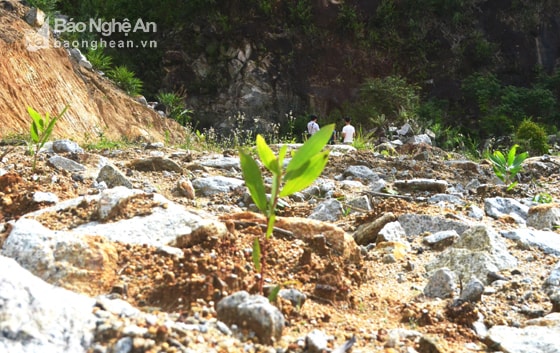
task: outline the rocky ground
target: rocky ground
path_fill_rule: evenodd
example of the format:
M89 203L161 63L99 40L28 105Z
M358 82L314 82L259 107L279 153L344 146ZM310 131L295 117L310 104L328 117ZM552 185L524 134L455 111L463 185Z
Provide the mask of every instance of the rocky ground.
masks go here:
M318 185L332 184L327 193L320 192L301 199L289 199L279 212L278 228L267 247L266 285L297 289L308 297L300 307L280 298L275 304L282 311L286 323L280 341L260 346L258 338L245 331L207 330L175 342L162 324L143 337L154 337L154 346L136 342L130 350L113 348L122 334L97 335L92 352L188 351L242 351L313 352L304 337L318 329L328 338L326 348L342 352L341 345L354 338L351 352L474 352L509 351L499 347L475 330L476 322L488 328L496 326L522 327L527 320L542 317L553 311L553 303L541 288L559 259L556 254L503 237L508 252L518 260L517 265L494 274L503 280L498 288L487 284L480 300L472 302L456 302L465 283L460 282L453 298L431 298L422 294L430 278L425 265L437 259L448 245L438 247L427 244L424 238L430 233L408 238L403 246L392 244L362 244L357 258L337 256L331 243L316 230L335 226L350 235L356 235L360 228L390 214L396 219L405 214L429 215L484 224L501 231L521 227L512 216L472 218L473 206L485 210L485 198L496 197L528 200L543 192L556 200L560 199L560 162L554 158L544 161L539 157L527 162L519 187L508 193L499 185L486 161L446 164L463 158L425 145L405 146L398 154L385 156L368 151L333 152ZM137 146L122 150L60 154L81 163L104 157L124 172L134 188L158 193L175 203L198 212L205 212L220 220L227 228L226 236L197 235L197 240L175 245L185 254L182 259L151 245L115 243L117 267L111 280L92 281L82 292L92 296L111 293L147 313L166 315L184 323L216 321L216 303L226 296L242 290L258 293L258 277L253 268L251 254L252 239L262 234L262 219L248 209L250 202L244 187L207 196L197 189L193 199L181 187L181 182L217 175L240 177L239 169L208 166L201 162L210 158L236 157L233 151L204 152L177 150L163 147L151 148ZM95 175L58 168L47 160L54 154L41 153L35 172L23 146L2 146L0 152L0 191L2 210L0 217L4 230L0 238L0 245L10 236L11 224L24 215L53 204L32 197L39 192L53 193L61 201L99 193ZM51 230L66 230L95 220L95 201L85 202L69 210L42 214L37 219ZM398 180L421 179L448 182L445 193L458 195L463 202L433 201L431 197L440 193L430 190L397 188ZM147 193L132 198L111 217L113 221L149 214L154 207L163 207ZM327 198L339 200L344 212L335 220L322 222L308 219ZM374 192L371 181L345 175L349 166L364 166L386 179L386 187ZM131 162L155 156L168 158L181 168L177 171L136 168ZM364 195L370 202L370 208L363 209L349 202ZM345 183L341 180L358 180L359 184Z

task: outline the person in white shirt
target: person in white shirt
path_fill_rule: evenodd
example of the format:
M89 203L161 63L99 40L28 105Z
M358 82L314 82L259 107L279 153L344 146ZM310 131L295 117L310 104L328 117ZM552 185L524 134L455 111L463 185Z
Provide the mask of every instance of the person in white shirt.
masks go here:
M318 118L316 115L311 115L310 118L310 120L307 125L308 134L310 135L314 135L315 133L319 131L320 128L317 122Z
M341 135L342 137L343 143L348 144L352 144L353 142L354 137L355 133L355 128L350 124L351 120L349 117L345 117L345 125L342 129Z

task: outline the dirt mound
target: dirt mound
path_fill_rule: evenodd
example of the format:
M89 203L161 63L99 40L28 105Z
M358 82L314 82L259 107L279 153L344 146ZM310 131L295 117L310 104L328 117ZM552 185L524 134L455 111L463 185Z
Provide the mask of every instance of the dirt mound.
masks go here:
M138 102L116 87L112 82L95 72L82 67L70 57L66 49L53 47L54 39L50 38L48 47L33 51L28 50L30 37L39 30L27 24L22 18L29 9L15 2L8 6L0 7L0 105L4 108L0 120L2 124L0 138L16 134L28 135L30 120L26 109L29 105L41 113L57 114L68 104L69 109L56 125L54 136L58 138L71 138L78 142L95 140L101 136L110 139L119 139L159 141L166 139L178 139L184 136L180 126L172 120L163 118L152 109Z

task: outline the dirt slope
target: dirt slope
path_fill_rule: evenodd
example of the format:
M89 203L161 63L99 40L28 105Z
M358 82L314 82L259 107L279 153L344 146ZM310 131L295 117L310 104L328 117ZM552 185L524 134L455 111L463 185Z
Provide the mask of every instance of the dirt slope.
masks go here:
M164 119L151 109L137 102L106 79L96 73L79 66L75 61L71 59L65 49L51 47L54 39L50 38L50 47L34 51L27 50L27 42L28 34L38 31L22 19L28 9L15 2L1 1L0 8L0 105L3 109L0 118L1 125L0 138L15 134L28 134L30 119L25 108L29 105L41 113L56 114L69 104L70 108L57 125L54 134L58 138L71 138L76 141L84 141L98 138L101 134L108 139L119 139L124 137L133 140L163 141L168 130L170 137L176 139L182 137L180 126L169 119Z

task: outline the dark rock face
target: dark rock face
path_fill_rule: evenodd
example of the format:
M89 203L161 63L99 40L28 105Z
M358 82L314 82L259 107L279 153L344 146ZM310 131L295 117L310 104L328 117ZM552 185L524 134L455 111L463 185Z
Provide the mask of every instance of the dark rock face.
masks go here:
M250 118L259 117L271 122L285 124L287 112L293 111L296 116L312 111L323 117L341 109L344 103L356 98L360 85L367 78L382 77L398 73L413 81L420 70L428 79L423 88L427 94L440 99L458 100L462 78L482 70L496 73L506 85L529 86L534 77L534 68L540 65L546 73L552 73L560 56L560 19L554 16L556 5L546 4L539 10L536 5L511 5L488 1L472 1L458 10L431 8L434 18L423 22L427 33L409 39L435 44L435 48L425 49L426 58L422 64L417 56L390 53L390 48L369 47L363 43L359 44L351 35L344 36L334 30L339 27L342 5L328 0L312 1L311 24L321 34L314 37L303 33L294 33L291 28L253 18L236 31L225 36L212 29L190 28L173 50L168 51L162 62L165 74L162 79L163 87L172 90L183 87L188 91L187 105L195 110L198 128L220 127L225 119L241 112ZM380 5L379 1L355 1L352 5L362 22L373 28ZM446 14L455 12L464 21L454 25ZM404 41L408 41L406 31L397 35ZM283 13L278 13L278 21L283 20ZM198 43L189 46L188 41Z

